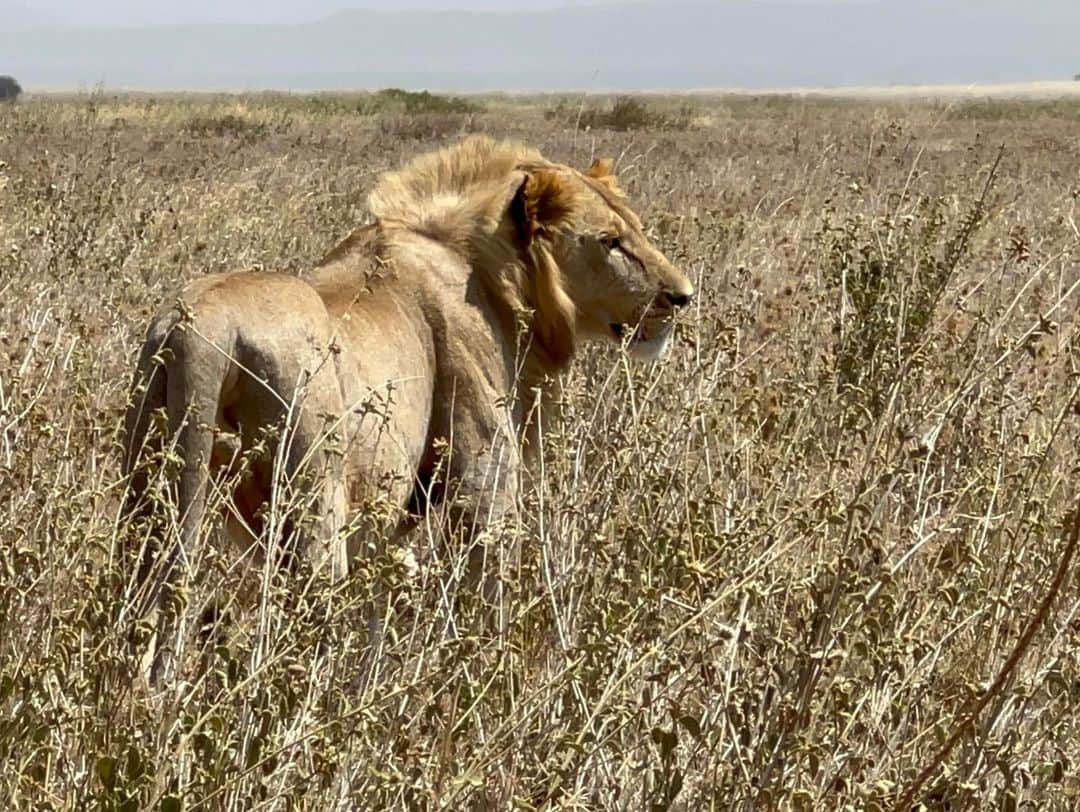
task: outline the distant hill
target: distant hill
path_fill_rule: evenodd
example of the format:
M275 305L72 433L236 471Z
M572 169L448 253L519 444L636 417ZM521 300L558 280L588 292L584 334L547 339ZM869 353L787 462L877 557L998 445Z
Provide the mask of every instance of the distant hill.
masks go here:
M1023 81L1072 77L1080 67L1080 0L904 0L843 3L721 1L717 2L649 2L610 7L579 7L539 12L409 12L343 11L316 23L287 25L197 25L118 29L53 29L0 35L0 70L19 76L26 88L88 86L101 82L111 87L174 89L332 89L395 86L441 90L620 89L741 88Z

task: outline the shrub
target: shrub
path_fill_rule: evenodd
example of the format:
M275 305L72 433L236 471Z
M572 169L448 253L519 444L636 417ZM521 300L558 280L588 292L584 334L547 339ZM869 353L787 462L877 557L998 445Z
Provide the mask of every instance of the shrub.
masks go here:
M561 99L556 106L545 111L545 119L550 120L561 120L569 126L591 129L600 128L618 131L631 131L652 129L687 130L692 126L693 110L688 104L671 111L659 110L637 97L624 95L615 98L609 109L583 109L581 105Z
M965 213L950 217L948 201L938 195L919 198L911 214L865 218L859 213L839 223L826 222L818 238L825 260L824 275L828 286L842 298L835 317L834 375L838 393L858 423L863 417L878 418L886 407L891 387L912 368L927 361L924 341L940 299L958 267L969 255L972 239L986 218L988 194L997 170L991 172L982 196L973 201Z
M15 101L22 93L22 89L17 80L10 76L0 76L0 101Z
M611 109L607 111L595 111L588 118L583 120L593 125L604 126L614 130L625 131L650 128L660 123L660 118L643 102L633 97L621 96L616 98Z
M396 88L388 88L377 92L371 96L360 100L357 105L358 111L366 115L374 115L384 113L402 113L407 115L424 114L464 114L481 112L482 108L475 103L458 97L444 96L424 91L417 92Z
M242 139L256 140L265 133L266 125L258 121L254 121L233 113L217 115L195 115L184 126L185 132L198 137L216 137L229 136Z
M447 114L437 114L424 113L412 115L402 114L380 116L377 123L378 134L393 141L408 140L433 140L462 135L475 131L472 116L451 113Z

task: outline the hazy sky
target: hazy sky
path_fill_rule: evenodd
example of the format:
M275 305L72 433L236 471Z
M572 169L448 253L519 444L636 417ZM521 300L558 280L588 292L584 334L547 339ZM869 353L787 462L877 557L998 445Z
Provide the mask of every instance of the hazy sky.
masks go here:
M166 89L350 89L395 86L444 90L749 88L905 84L1014 82L1072 78L1080 67L1080 0L801 0L651 0L642 3L553 0L403 0L327 0L0 0L0 72L18 76L26 88L116 87ZM451 11L467 8L512 12L562 7L559 13L466 15L332 14L349 8L399 10L412 6ZM175 26L191 22L260 24ZM49 25L40 12L62 25Z
M60 21L81 24L161 24L198 21L231 22L300 22L316 20L343 8L394 10L416 9L459 10L519 10L558 7L596 5L603 0L363 0L351 2L347 0L180 0L17 0L13 4L48 15Z
M615 5L635 0L0 0L0 9L15 7L47 16L58 22L82 25L145 25L193 22L234 22L257 23L307 22L320 19L336 11L349 8L388 10L402 10L411 9L509 11L597 5ZM759 0L763 2L810 3L859 3L871 0ZM658 5L664 0L651 0Z

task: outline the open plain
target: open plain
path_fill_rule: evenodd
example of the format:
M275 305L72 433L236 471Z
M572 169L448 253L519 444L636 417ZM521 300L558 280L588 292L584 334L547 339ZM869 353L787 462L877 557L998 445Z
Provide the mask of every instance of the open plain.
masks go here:
M1074 98L913 100L769 96L446 98L419 94L155 96L95 92L0 105L0 806L39 809L890 809L912 797L929 809L1072 809L1080 800L1080 581L1065 569L1080 491L1080 101ZM333 588L332 616L296 609L296 587L267 572L256 604L202 650L191 640L183 677L155 693L139 675L147 628L129 628L132 568L122 507L120 429L136 352L150 313L186 280L225 269L275 269L300 274L365 219L365 197L378 173L471 131L525 140L553 159L582 167L607 155L655 241L701 291L663 362L637 366L615 347L585 347L564 389L561 424L549 426L520 524L501 528L491 547L521 542L521 563L503 578L494 613L460 588L463 568L436 553L434 521ZM191 614L236 563L209 546L195 551L180 610ZM370 658L365 606L376 594L387 632Z

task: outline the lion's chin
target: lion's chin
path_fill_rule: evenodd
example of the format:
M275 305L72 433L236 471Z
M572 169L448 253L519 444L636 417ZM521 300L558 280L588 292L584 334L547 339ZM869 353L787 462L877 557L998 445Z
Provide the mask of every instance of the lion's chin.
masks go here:
M673 326L671 322L666 322L654 331L648 331L643 326L639 326L634 335L624 346L630 357L639 362L649 362L657 360L665 354L670 345L673 332ZM623 330L613 325L612 330L617 338L621 338Z

